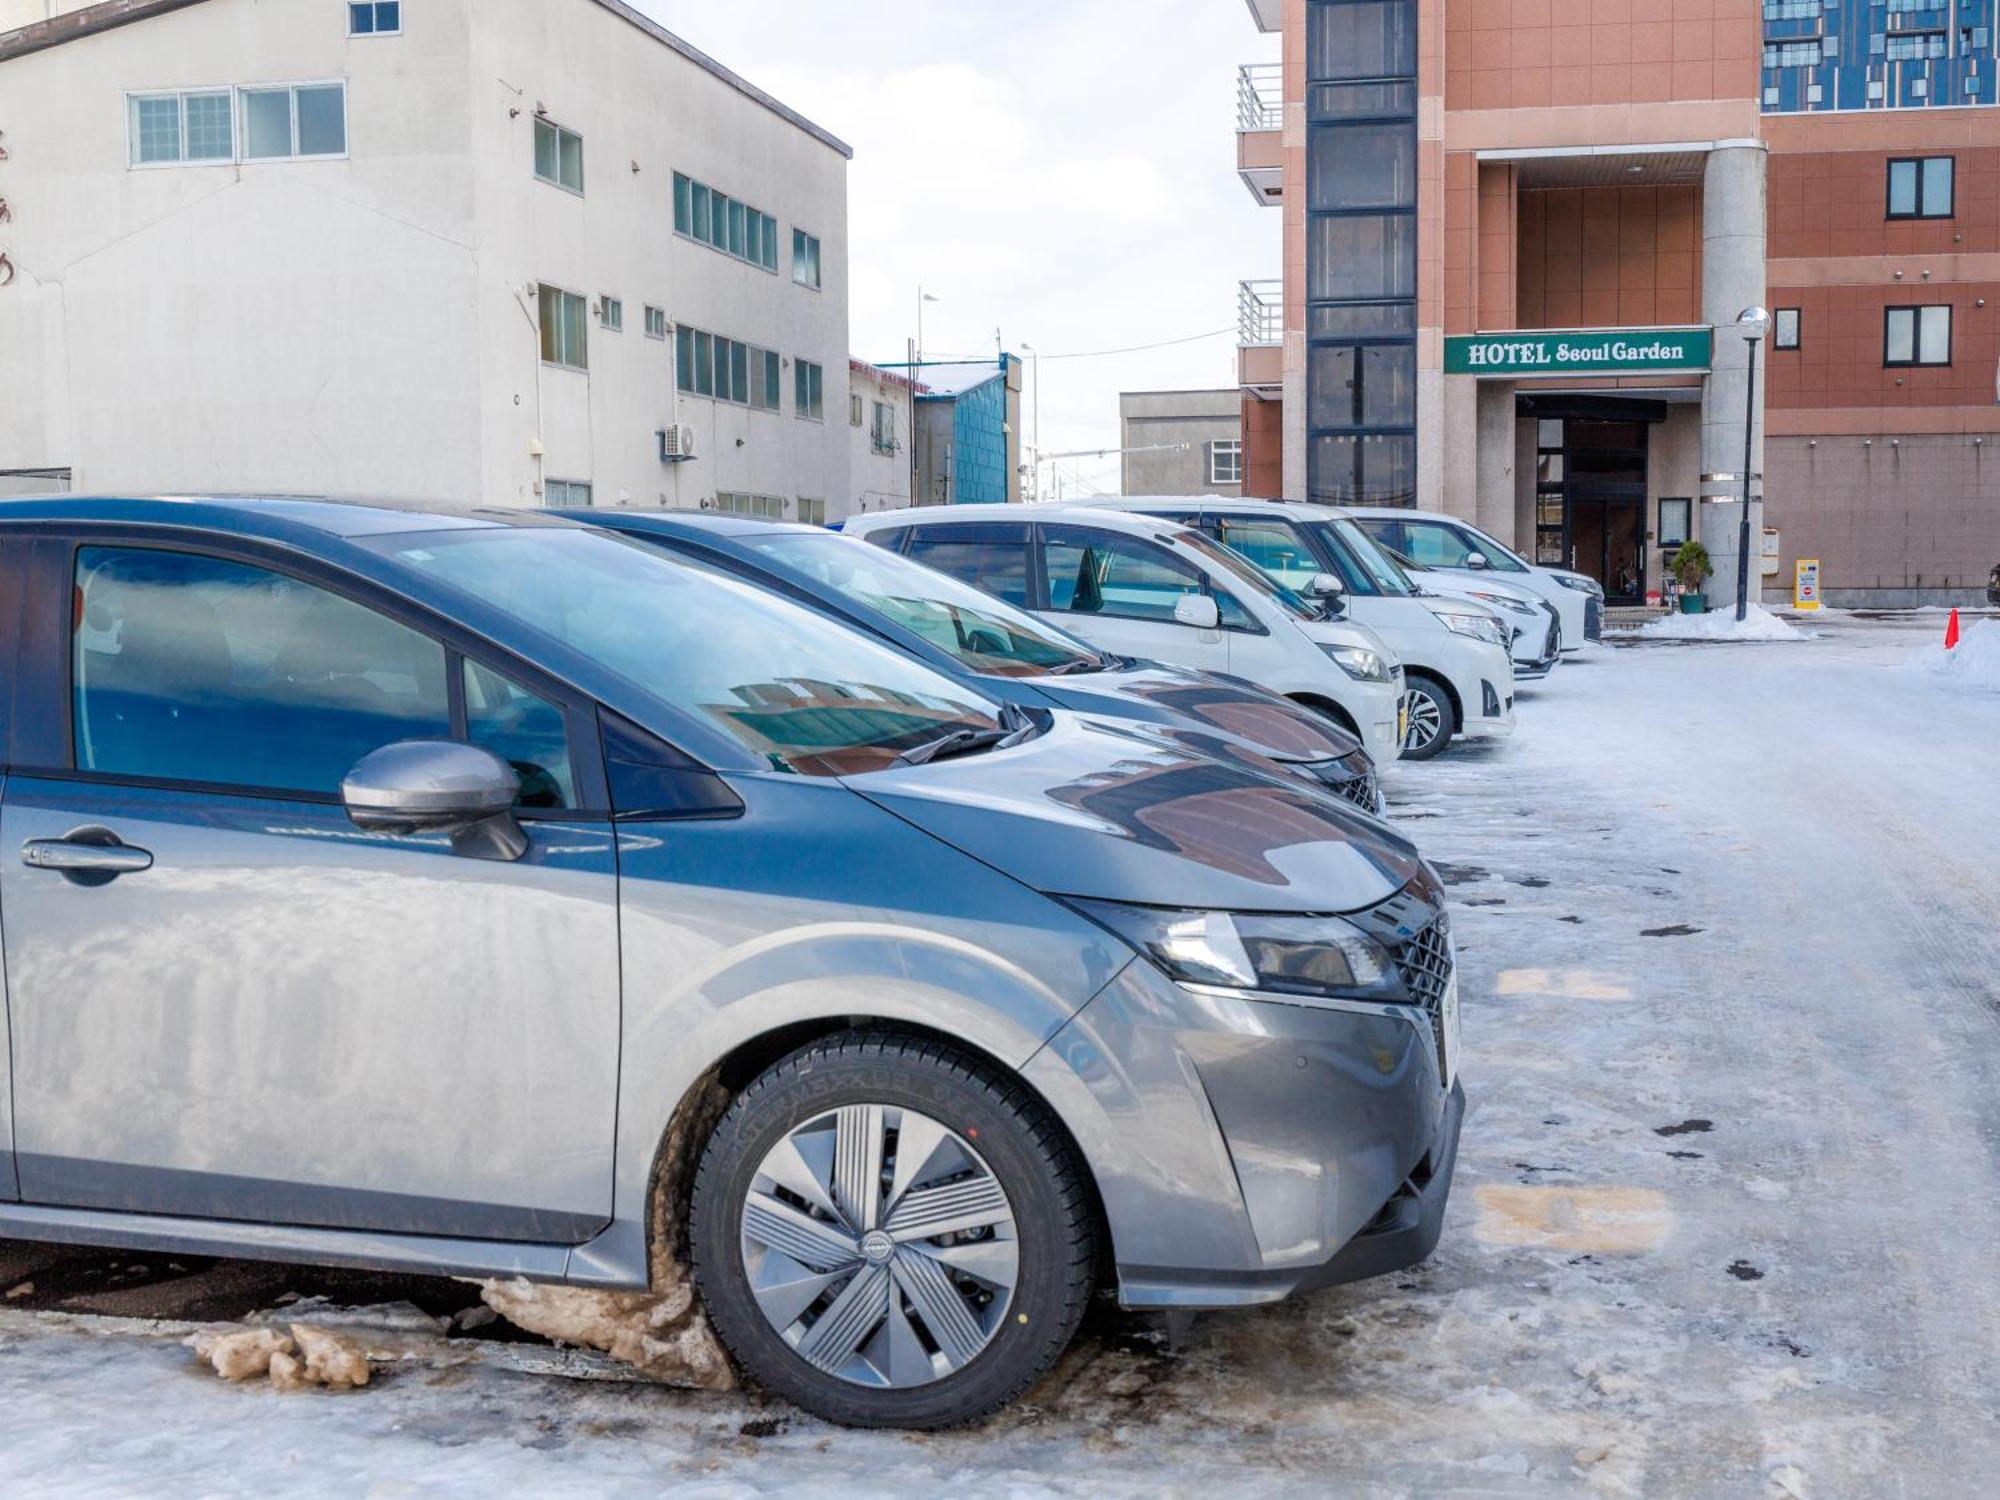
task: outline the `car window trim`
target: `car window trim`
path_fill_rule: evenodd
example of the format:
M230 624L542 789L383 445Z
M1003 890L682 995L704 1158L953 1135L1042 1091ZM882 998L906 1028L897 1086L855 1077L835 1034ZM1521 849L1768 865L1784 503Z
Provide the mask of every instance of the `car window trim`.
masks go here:
M522 822L609 822L612 816L595 703L520 657L408 597L332 563L281 544L259 539L171 528L107 525L65 527L43 537L53 541L66 589L74 590L79 552L86 547L160 551L207 558L279 574L369 609L435 642L445 656L452 737L468 744L461 663L468 659L513 682L563 712L578 807L558 809L517 809ZM76 765L74 702L74 628L59 632L59 654L60 701L51 717L59 726L60 760L55 767L23 768L21 773L42 778L339 806L339 795L302 789L248 787L228 782L184 781L87 770Z

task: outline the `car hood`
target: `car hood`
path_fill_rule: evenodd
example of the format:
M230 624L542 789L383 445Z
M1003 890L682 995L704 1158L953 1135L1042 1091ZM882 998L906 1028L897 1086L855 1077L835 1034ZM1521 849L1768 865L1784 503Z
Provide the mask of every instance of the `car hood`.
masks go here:
M1345 758L1361 748L1360 742L1323 716L1239 679L1142 662L1103 672L1029 679L1030 684L1050 701L1077 712L1146 723L1150 731L1197 753L1212 753L1218 742L1241 745L1270 759L1288 763L1312 763Z
M1414 846L1389 826L1302 782L1190 752L1141 729L1125 730L1058 711L1049 730L1023 745L916 767L899 767L847 779L847 787L933 836L1043 893L1185 909L1306 913L1344 913L1377 905L1420 875L1424 865Z

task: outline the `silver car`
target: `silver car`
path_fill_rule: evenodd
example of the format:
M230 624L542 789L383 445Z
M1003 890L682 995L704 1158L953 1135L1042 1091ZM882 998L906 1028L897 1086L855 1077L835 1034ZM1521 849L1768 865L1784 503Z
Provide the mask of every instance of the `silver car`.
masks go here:
M0 647L13 691L0 700L8 763L0 799L6 1026L0 1029L0 1235L637 1289L690 1269L710 1318L744 1373L804 1407L845 1424L930 1427L976 1418L1015 1397L1061 1353L1097 1286L1137 1311L1238 1307L1411 1264L1436 1243L1462 1117L1452 933L1438 880L1399 833L1309 783L1054 710L1007 705L749 582L580 526L512 512L437 514L303 501L69 499L0 503Z

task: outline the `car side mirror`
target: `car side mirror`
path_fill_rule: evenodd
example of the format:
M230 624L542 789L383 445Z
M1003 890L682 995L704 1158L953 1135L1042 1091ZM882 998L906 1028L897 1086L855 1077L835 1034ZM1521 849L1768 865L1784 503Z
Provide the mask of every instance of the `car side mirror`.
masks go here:
M1482 553L1475 551L1467 553L1464 564L1468 569L1477 570L1489 569L1490 565L1488 558Z
M1201 630L1210 631L1218 629L1220 624L1220 609L1215 599L1207 595L1181 595L1176 601L1174 616L1177 623Z
M1314 575L1307 586L1307 592L1310 597L1324 602L1332 613L1339 613L1343 609L1347 591L1343 581L1337 575L1322 571Z
M442 833L450 835L454 852L469 857L506 861L519 860L528 850L528 840L513 812L520 789L519 773L489 750L453 741L413 740L389 744L361 758L342 781L342 797L350 821L364 832L401 836Z

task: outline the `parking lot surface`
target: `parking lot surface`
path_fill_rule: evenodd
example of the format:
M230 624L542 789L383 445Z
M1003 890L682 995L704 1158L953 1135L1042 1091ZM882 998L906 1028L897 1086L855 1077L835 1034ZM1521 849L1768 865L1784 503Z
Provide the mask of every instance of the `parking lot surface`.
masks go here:
M1105 1315L1029 1398L979 1429L927 1437L841 1432L767 1402L522 1373L494 1361L413 1363L352 1394L287 1394L222 1384L146 1320L234 1317L292 1292L358 1301L412 1300L439 1317L475 1301L466 1288L280 1268L153 1263L0 1244L0 1491L93 1495L247 1492L359 1495L816 1494L940 1491L1095 1494L1336 1492L1355 1495L1931 1496L1983 1492L2000 1460L2000 1193L2000 695L1966 693L1904 664L1941 624L1923 616L1818 621L1807 643L1602 649L1524 692L1514 740L1390 773L1391 800L1457 898L1471 1109L1441 1250L1419 1270L1249 1314L1204 1318L1178 1354Z

